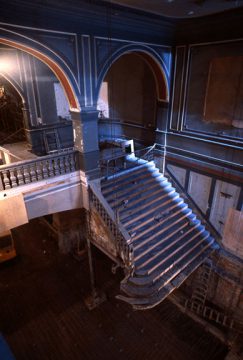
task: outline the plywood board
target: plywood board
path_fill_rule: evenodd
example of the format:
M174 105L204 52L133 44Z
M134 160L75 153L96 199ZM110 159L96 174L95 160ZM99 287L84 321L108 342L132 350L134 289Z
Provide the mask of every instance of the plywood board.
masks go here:
M243 56L235 56L233 57L225 57L215 58L211 61L206 95L205 99L204 114L204 120L217 123L224 123L231 125L234 120L243 120L243 108L242 104L243 86L242 78L243 64Z
M189 195L190 195L205 215L208 208L208 203L210 190L211 182L211 178L207 176L191 171L190 174L188 190Z
M211 211L210 217L210 221L218 231L222 235L227 216L228 212L230 208L236 208L238 201L241 189L240 187L217 179L216 183Z
M225 247L227 249L235 254L240 257L243 258L243 211L238 211L234 209L229 209L229 210L224 230L224 233L222 243Z
M16 194L18 195L2 197L1 195L0 202L0 233L19 226L28 222L28 218L24 200L23 195L24 194Z
M185 186L186 170L180 167L169 164L168 167L168 168L176 178L183 187Z

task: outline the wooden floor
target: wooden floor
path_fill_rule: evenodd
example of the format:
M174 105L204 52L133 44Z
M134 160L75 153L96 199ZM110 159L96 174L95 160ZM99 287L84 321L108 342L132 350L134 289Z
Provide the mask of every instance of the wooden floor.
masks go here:
M16 233L16 243L18 258L8 264L2 264L0 268L0 329L11 348L17 360L81 360L91 359L160 360L197 360L224 359L226 349L214 338L205 332L189 318L179 312L177 308L167 300L154 309L143 312L134 312L127 304L117 301L115 297L119 290L119 282L122 277L122 273L114 275L111 272L111 262L104 256L97 251L95 255L95 266L98 277L98 283L106 292L109 299L98 308L92 311L86 309L83 300L89 290L88 265L86 259L79 263L70 256L65 256L58 253L56 242L40 222L36 220L22 227Z

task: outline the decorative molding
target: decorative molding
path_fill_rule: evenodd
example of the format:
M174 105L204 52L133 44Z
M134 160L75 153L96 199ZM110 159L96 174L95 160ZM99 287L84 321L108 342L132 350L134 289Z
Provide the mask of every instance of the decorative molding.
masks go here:
M93 93L92 74L91 53L90 35L83 35L81 36L82 48L82 59L83 71L84 91L84 98L85 106L88 107L92 107L93 105Z

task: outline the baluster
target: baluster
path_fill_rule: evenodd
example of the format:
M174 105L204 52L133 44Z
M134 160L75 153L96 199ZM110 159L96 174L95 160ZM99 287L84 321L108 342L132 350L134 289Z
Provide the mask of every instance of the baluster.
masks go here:
M42 163L42 173L43 179L49 178L48 177L48 171L46 162L45 159Z
M75 163L73 154L71 154L68 156L69 164L70 172L75 171Z
M5 188L3 178L3 174L4 173L0 172L0 191L4 190Z
M66 156L64 155L62 159L63 169L63 173L65 173L69 172L67 160Z
M10 175L8 170L6 171L4 171L2 172L3 178L4 189L7 190L5 189L10 189L11 187Z
M70 166L70 160L69 155L66 155L65 158L65 172L68 173L71 171Z
M16 173L16 169L12 168L14 169L10 169L10 177L11 187L15 187L18 186Z
M58 163L59 163L59 158L54 158L53 161L53 165L54 175L56 176L60 174Z
M31 182L37 181L38 180L36 172L36 168L35 163L31 164L30 165L30 172Z
M16 171L17 182L19 186L23 185L24 183L23 172L23 168L19 167L18 167Z
M38 161L35 165L36 165L36 175L37 181L40 180L44 179L43 178L42 165L42 163Z
M47 166L48 174L49 177L53 177L54 176L54 172L52 160L50 158L47 162Z
M27 165L28 166L24 166L23 171L24 183L26 184L31 183L31 179L29 166Z
M62 155L60 158L59 156L59 168L60 174L64 174L65 172L65 168L64 159Z

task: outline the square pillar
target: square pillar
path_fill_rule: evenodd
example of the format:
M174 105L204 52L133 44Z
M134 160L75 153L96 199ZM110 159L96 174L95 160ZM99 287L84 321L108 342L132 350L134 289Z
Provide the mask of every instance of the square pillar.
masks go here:
M71 111L72 120L73 124L74 142L74 148L79 151L80 157L80 169L85 172L98 169L99 154L98 133L98 111L93 108L87 109L87 108L79 112Z

